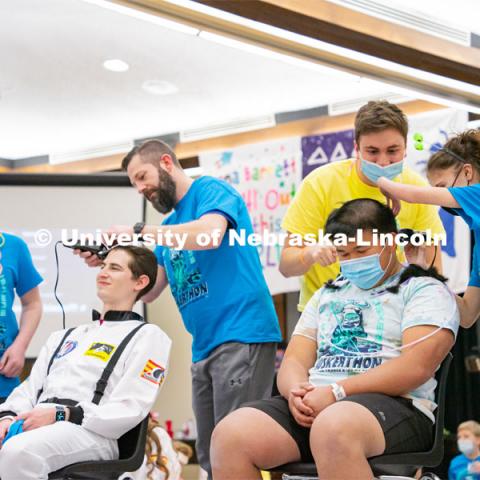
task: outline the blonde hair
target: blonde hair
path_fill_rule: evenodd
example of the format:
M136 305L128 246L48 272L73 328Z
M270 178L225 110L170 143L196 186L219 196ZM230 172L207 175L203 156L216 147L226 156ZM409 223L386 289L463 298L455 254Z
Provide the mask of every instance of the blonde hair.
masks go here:
M153 430L161 425L157 421L150 418L148 424L146 444L145 452L147 461L147 480L151 480L153 479L152 475L156 468L165 473L165 478L168 479L169 475L169 471L166 465L166 458L162 454L162 449L160 441L157 434Z
M457 428L457 433L461 430L467 430L477 437L480 437L480 425L477 421L469 420L471 421L466 421L460 424Z
M162 455L162 449L159 437L154 430L158 427L162 428L159 423L159 422L150 417L149 420L148 426L145 452L147 461L147 480L152 480L153 476L152 475L156 468L165 473L165 479L168 479L170 473L167 466L167 458ZM173 443L173 447L175 451L182 454L186 458L185 465L189 461L193 454L192 448L183 442L175 441Z

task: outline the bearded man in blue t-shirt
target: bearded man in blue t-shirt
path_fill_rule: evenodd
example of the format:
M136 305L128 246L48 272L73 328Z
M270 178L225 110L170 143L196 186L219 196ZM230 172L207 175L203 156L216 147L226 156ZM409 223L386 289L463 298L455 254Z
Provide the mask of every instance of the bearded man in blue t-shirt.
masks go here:
M155 238L158 244L155 251L159 265L156 285L143 301L150 302L157 298L169 283L187 330L192 334L192 381L193 407L197 424L197 454L201 467L211 473L209 456L210 438L214 427L223 417L247 401L269 397L272 389L276 343L282 339L271 296L265 281L256 247L229 241L229 231L245 232L246 237L254 232L247 208L240 194L224 181L206 176L194 180L186 175L171 148L160 140L150 140L130 151L121 164L132 184L160 213L165 214L173 210L160 227L155 225L114 226L107 233L140 234L145 237ZM96 257L88 253L81 253L88 264L93 266L99 263Z

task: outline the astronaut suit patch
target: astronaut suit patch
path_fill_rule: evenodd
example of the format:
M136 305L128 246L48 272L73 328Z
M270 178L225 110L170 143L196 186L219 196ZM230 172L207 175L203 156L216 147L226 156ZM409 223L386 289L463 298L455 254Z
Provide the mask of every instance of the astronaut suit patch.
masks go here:
M97 342L94 342L83 355L96 357L105 362L109 359L116 347L116 346L109 344Z
M165 375L165 369L159 365L154 362L153 360L149 359L145 365L141 374L140 377L145 379L157 385L161 385L163 383Z

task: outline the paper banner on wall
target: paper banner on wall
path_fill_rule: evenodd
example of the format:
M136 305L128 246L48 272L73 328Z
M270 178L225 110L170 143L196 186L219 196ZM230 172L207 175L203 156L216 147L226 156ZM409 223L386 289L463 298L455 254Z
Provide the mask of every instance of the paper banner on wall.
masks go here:
M347 159L353 157L354 141L354 131L351 129L343 131L302 137L301 141L302 153L302 178L306 177L313 170L323 165L336 161Z
M410 132L407 144L407 164L423 176L426 176L426 167L429 157L443 146L448 139L467 128L468 116L467 112L450 109L442 109L409 117ZM457 293L464 291L468 283L470 272L470 234L467 224L459 217L453 216L440 208L440 216L444 225L447 236L447 243L442 248L442 255L443 271L448 280L449 287ZM423 150L415 150L413 135L419 132L423 137Z
M301 161L302 155L300 138L291 138L280 141L247 145L226 151L211 152L200 155L199 160L205 175L209 175L226 180L243 196L252 220L255 233L262 234L266 231L276 234L282 233L281 222L301 182ZM263 245L258 247L265 277L272 295L299 290L299 277L286 278L281 275L278 269L282 245Z

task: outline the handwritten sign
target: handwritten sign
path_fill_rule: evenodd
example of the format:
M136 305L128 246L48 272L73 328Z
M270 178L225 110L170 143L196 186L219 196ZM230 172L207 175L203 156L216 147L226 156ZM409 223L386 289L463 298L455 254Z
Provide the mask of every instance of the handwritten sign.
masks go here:
M283 247L281 243L281 221L296 192L301 181L302 169L302 154L300 138L293 138L280 141L247 145L227 151L200 154L200 164L203 168L205 174L224 179L240 192L246 204L250 214L254 231L260 235L273 234L280 242L266 242L258 247L265 277L271 293L275 294L299 290L299 278L284 278L278 270L281 252Z

